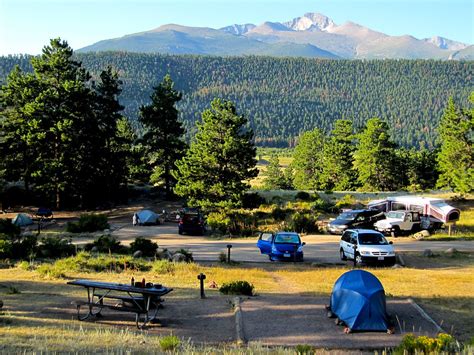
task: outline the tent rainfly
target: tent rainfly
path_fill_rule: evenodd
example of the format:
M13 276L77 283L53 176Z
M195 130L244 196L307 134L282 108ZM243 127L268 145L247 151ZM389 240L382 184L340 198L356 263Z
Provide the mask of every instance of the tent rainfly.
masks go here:
M12 221L12 223L16 225L21 227L26 226L33 224L33 220L26 214L22 213L18 213Z
M386 302L385 293L382 285L378 279L372 274L363 270L352 270L341 275L334 285L330 300L329 315L337 317L339 321L344 323L347 327L346 331L389 331L390 328L388 315L386 311Z
M136 213L138 217L140 226L141 225L159 224L159 215L154 212L150 210L142 210Z

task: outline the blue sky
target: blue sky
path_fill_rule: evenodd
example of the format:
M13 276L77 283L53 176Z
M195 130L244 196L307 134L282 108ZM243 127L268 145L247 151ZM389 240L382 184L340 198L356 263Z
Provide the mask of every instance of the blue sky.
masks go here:
M168 23L174 23L190 26L203 26L217 28L236 23L250 23L259 24L265 21L283 22L302 15L307 12L320 12L331 18L338 24L349 20L391 35L411 34L419 39L436 35L471 44L474 44L474 0L317 0L313 1L289 0L242 0L238 1L214 0L80 0L0 0L0 55L21 53L38 54L51 37L60 37L68 41L71 46L76 49L101 40L152 29Z

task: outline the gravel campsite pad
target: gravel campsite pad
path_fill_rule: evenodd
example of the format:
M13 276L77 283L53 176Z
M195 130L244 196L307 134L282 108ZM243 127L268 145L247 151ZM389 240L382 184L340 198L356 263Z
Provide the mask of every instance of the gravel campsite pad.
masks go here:
M334 319L327 318L325 306L329 301L327 297L287 296L276 296L265 295L243 300L241 304L245 338L250 342L260 342L267 345L287 345L310 344L319 348L340 349L377 349L388 347L397 346L406 332L413 332L419 335L425 335L436 336L436 330L434 326L423 318L411 305L407 300L387 300L388 313L398 316L401 325L395 324L396 333L391 335L380 332L365 332L344 334L344 327L335 325Z

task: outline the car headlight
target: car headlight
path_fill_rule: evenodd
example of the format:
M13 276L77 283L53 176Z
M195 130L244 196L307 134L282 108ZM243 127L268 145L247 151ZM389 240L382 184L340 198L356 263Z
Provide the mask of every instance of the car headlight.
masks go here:
M390 256L395 256L395 252L393 251L389 251L388 254Z
M363 255L370 255L370 252L368 251L361 251L360 254Z
M302 252L303 248L303 246L299 246L297 250L297 252Z
M347 229L348 227L348 225L339 225L339 228L342 229Z

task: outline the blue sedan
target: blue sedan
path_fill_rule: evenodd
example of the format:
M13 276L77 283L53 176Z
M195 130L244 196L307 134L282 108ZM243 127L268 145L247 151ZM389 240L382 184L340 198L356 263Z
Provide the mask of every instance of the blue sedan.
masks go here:
M260 250L261 254L269 255L269 259L272 261L278 260L297 261L303 261L303 247L306 243L301 241L300 236L294 232L281 232L275 233L265 232L260 235L257 246Z

